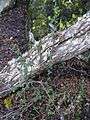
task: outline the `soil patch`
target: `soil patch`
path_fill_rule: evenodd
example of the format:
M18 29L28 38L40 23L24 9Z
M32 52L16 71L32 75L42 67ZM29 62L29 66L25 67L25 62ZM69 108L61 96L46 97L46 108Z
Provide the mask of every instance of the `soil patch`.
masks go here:
M20 0L22 1L18 1L14 7L14 8L10 10L1 17L0 18L0 70L2 70L2 68L6 65L8 61L12 59L14 56L15 58L15 54L13 50L12 52L12 45L16 44L15 43L19 45L22 52L23 51L24 53L25 49L25 33L26 19L27 13L26 15L27 9L28 0Z

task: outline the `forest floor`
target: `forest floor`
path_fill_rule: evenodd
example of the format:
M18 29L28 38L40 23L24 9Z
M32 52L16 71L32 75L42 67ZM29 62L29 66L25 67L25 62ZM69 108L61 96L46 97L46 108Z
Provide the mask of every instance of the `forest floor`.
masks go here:
M32 80L32 84L31 82L26 89L24 85L24 87L16 93L16 92L3 99L0 100L0 120L52 120L64 120L62 119L61 118L61 109L63 112L66 120L90 120L90 66L83 61L81 61L75 58L72 59L55 65L53 65L49 70L45 71ZM21 51L25 52L26 51L25 38L25 28L26 22L27 2L23 1L16 5L13 9L6 13L5 14L5 15L0 18L0 71L6 65L9 60L16 56L13 50L12 49L12 45L17 44L19 45ZM7 107L5 101L8 98L12 101L11 106ZM83 96L82 100L80 102L80 97L81 97ZM74 117L80 117L80 119L76 118Z
M16 4L15 7L8 12L4 14L4 15L0 17L0 70L6 65L8 61L12 59L14 56L15 58L15 54L13 50L12 49L12 48L14 44L18 44L20 46L20 50L24 52L25 50L25 32L26 18L27 6L27 2L24 0L22 0L22 1Z

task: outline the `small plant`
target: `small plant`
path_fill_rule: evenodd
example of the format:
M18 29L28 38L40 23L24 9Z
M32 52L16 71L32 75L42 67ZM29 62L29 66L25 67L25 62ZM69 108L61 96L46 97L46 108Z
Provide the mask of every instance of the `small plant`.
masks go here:
M21 102L19 103L23 105L27 103L27 102L26 98L22 98L22 100L21 98L19 102Z
M51 80L50 74L51 76L52 72L52 64L49 64L48 66L47 75L47 79L48 81Z
M85 92L84 83L85 85L84 80L82 80L80 85L80 89L77 99L76 103L76 107L75 120L80 120L81 113L82 109L82 104L85 94Z
M4 106L7 108L11 108L13 104L12 99L8 97L9 98L5 98L4 101Z
M26 62L26 60L22 55L20 51L20 49L18 45L16 44L14 44L13 49L13 50L15 53L17 57L18 58L19 58L20 63L23 70L24 75L23 76L24 79L27 80L28 80L28 66Z

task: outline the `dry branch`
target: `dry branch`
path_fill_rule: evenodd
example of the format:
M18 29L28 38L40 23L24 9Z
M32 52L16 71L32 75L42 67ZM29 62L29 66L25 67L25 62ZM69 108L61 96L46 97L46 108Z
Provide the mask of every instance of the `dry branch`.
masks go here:
M47 68L48 68L48 64L52 64L52 65L58 62L63 61L70 59L79 54L89 49L90 47L90 11L83 16L81 20L80 20L69 28L63 31L57 31L56 33L52 33L46 36L41 40L38 43L36 42L33 48L24 54L23 53L22 58L14 59L8 62L8 65L4 67L2 71L0 73L0 80L4 86L5 87L0 88L0 96L2 97L6 91L10 91L13 86L17 87L23 85L21 84L25 82L24 76L25 70L26 67L26 71L28 67L28 76L34 76L43 70ZM22 62L23 64L23 65L21 64Z

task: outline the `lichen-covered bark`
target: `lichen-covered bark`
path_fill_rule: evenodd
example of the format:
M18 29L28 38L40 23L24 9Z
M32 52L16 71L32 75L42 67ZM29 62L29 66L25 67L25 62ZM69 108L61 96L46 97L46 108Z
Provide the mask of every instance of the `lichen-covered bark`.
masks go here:
M83 16L81 20L80 20L69 28L63 31L57 31L56 33L52 33L48 35L38 42L38 43L36 42L33 48L26 53L22 55L22 57L17 58L19 59L14 59L8 62L8 64L0 73L0 81L7 85L3 86L8 88L6 88L6 91L9 91L13 86L17 87L22 85L22 83L24 83L26 79L25 80L25 75L28 76L34 76L46 68L48 68L48 64L52 64L52 65L58 62L63 61L70 59L75 56L89 49L90 47L90 10L88 13ZM5 87L3 92L3 89L0 93L1 96L4 95L5 91ZM6 86L8 85L9 87Z

